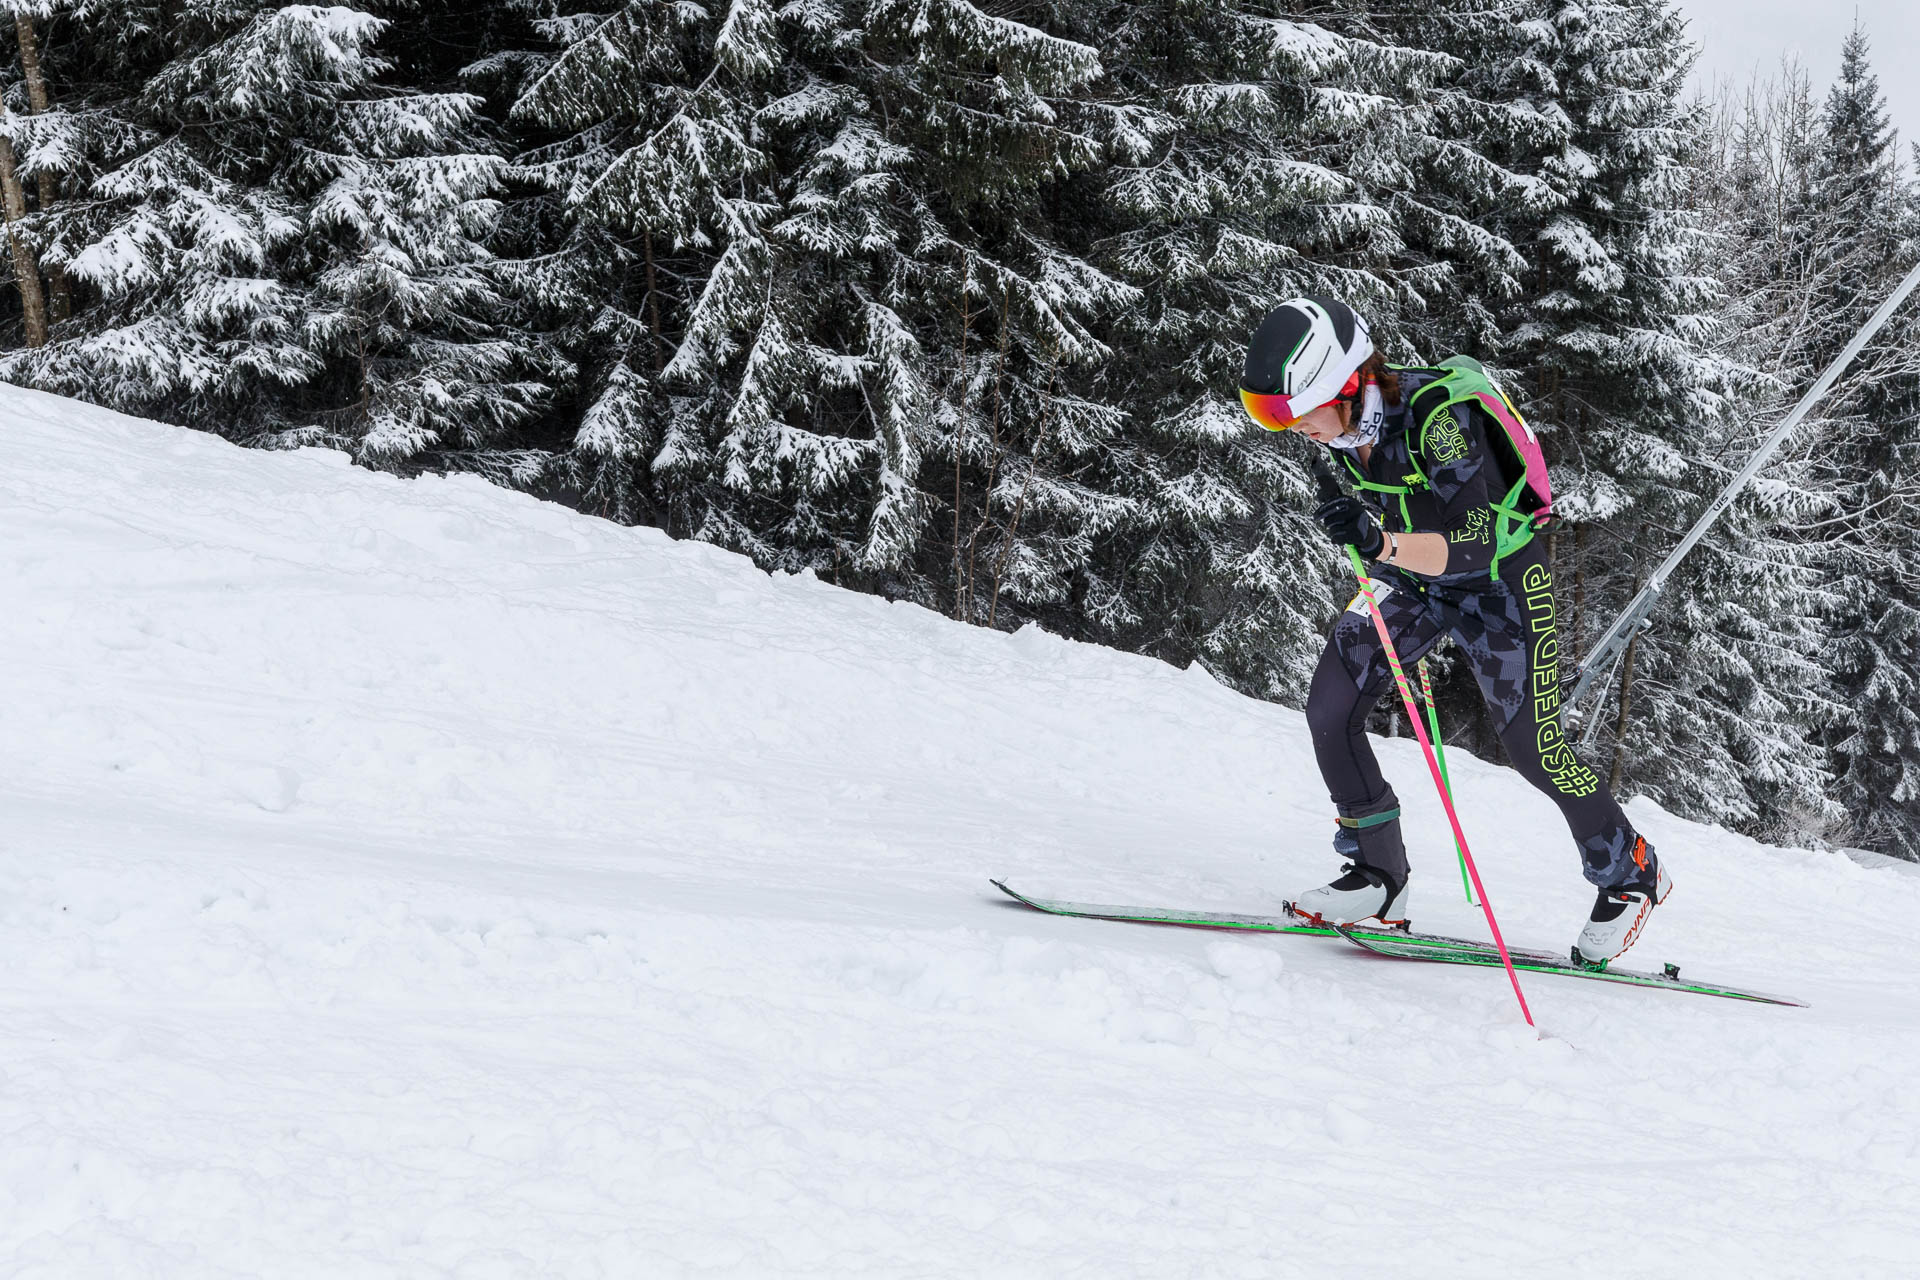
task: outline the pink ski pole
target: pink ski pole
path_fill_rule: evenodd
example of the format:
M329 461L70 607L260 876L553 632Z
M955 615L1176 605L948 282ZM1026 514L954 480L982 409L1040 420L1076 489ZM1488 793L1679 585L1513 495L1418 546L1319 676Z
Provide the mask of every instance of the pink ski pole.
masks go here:
M1412 689L1394 645L1371 580L1356 549L1350 545L1345 548L1386 655L1404 705L1453 831L1457 849L1470 877L1525 1021L1531 1027L1535 1026L1507 948L1462 829L1430 741L1417 710ZM1313 464L1323 501L1337 498L1341 492L1327 464L1316 452Z

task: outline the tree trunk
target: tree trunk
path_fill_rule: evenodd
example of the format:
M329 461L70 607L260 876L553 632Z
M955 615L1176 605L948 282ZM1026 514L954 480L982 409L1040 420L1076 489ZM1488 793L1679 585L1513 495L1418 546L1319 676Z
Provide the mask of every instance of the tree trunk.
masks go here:
M646 276L647 302L653 365L656 375L664 370L663 348L664 342L661 326L658 298L656 269L650 229L643 229L643 240Z
M1584 619L1586 526L1577 523L1574 527L1574 569L1573 608L1569 628L1569 632L1574 658L1579 659L1584 653L1584 642L1582 627Z
M37 37L31 17L23 11L16 13L16 32L30 104L35 115L49 110L50 100L39 56Z
M1622 676L1618 699L1619 703L1609 773L1609 792L1617 792L1623 776L1625 755L1623 749L1624 740L1628 726L1634 680L1636 651L1639 634L1637 630L1628 643L1624 657Z
M978 538L987 526L991 517L992 496L1003 451L1000 432L1008 351L1010 291L1003 279L1003 305L999 321L998 348L993 412L990 423L990 439L991 451L985 480L980 518L968 535L965 614L970 620L974 614Z
M953 615L956 620L967 620L963 572L962 527L963 499L963 459L967 406L967 361L970 318L968 291L971 281L971 260L969 256L961 287L959 302L959 314L962 326L959 348L958 396L953 457L954 472L952 568L955 597Z
M1014 549L1017 532L1032 475L1037 468L1051 428L1059 367L1059 356L1057 345L1049 354L1049 376L1047 386L1047 397L1038 438L1029 456L1028 468L1012 511L1006 537L995 573L989 611L988 627L995 630L997 619L997 605L1010 556Z
M0 197L4 202L4 214L15 273L21 297L26 346L33 348L45 347L48 330L45 296L43 292L36 257L21 232L19 225L26 215L25 198L11 140L0 135Z
M50 110L50 98L39 54L37 34L31 17L26 12L16 12L16 36L31 109L34 114L42 114ZM48 272L50 322L57 323L71 314L71 287L64 267L56 266ZM59 180L57 175L43 171L36 175L40 211L49 211L59 197Z

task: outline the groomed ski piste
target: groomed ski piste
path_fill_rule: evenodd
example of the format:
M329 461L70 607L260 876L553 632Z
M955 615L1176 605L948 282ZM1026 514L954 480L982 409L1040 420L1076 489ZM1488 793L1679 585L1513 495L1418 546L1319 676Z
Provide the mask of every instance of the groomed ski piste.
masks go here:
M502 490L472 478L394 479L325 451L259 452L32 392L0 393L0 1274L10 1277L1540 1277L1900 1277L1920 1254L1920 997L1916 868L1763 845L1632 803L1677 883L1629 960L1802 998L1803 1010L1536 976L1525 987L1545 1038L1523 1026L1502 972L1371 957L1337 938L1241 935L1043 916L1005 899L989 876L1041 896L1265 913L1330 872L1329 817L1299 714L1238 696L1203 675L1041 633L996 634ZM1509 941L1563 949L1591 903L1555 811L1511 773L1456 755L1461 813ZM1412 818L1417 927L1484 939L1412 741L1379 744Z

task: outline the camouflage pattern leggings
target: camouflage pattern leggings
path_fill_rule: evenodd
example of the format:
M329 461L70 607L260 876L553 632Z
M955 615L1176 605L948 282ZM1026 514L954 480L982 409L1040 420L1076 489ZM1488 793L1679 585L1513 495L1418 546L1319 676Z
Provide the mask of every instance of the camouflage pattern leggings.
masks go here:
M1425 582L1387 570L1380 606L1401 661L1407 670L1449 635L1467 656L1512 763L1529 782L1558 805L1580 850L1585 878L1598 887L1615 887L1634 882L1637 869L1631 858L1635 833L1601 778L1576 756L1562 729L1552 582L1542 549L1537 542L1502 563L1500 581L1483 579L1468 585ZM1312 680L1307 713L1317 758L1331 798L1345 817L1380 812L1392 797L1363 728L1369 712L1392 684L1391 670L1363 598L1337 621ZM1397 829L1363 841L1374 863L1398 877L1407 871Z

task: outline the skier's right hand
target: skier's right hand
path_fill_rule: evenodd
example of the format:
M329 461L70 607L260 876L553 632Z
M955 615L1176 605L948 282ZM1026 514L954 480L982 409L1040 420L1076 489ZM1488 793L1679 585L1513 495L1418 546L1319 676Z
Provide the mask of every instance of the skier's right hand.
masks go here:
M1343 495L1322 504L1313 514L1337 546L1353 546L1363 557L1372 558L1382 550L1385 540L1381 525L1362 501L1349 495Z

